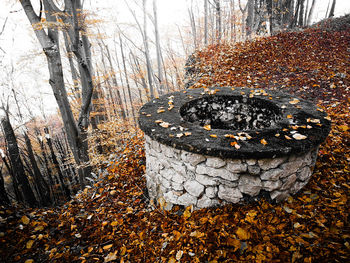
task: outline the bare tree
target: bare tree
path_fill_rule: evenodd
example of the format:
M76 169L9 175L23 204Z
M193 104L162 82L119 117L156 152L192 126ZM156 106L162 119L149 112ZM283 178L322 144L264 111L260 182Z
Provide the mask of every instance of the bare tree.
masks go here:
M335 7L336 3L336 0L333 0L330 11L329 12L328 18L329 16L329 18L334 16Z
M158 24L158 20L157 7L156 0L153 0L154 21L154 27L156 44L157 64L158 70L159 90L160 95L162 95L164 92L164 80L162 66L162 61L161 59L162 55L159 33Z
M18 188L20 192L23 196L23 200L31 207L38 207L38 202L30 185L29 181L25 172L24 166L21 158L19 149L14 131L10 122L9 117L8 109L2 108L4 115L1 119L1 123L2 127L6 140L7 149L9 153L9 157L12 168L14 174L15 180L18 184Z
M84 76L82 80L86 85L83 85L82 96L82 101L79 118L77 122L75 121L65 88L59 43L59 38L58 27L48 26L45 30L39 16L35 12L30 0L22 0L21 4L32 26L36 36L42 47L47 59L50 76L50 84L59 107L70 146L76 163L80 166L79 173L79 179L82 189L85 185L84 178L90 174L90 167L86 165L89 160L88 151L87 134L86 130L89 122L89 115L91 100L93 92L93 87L90 61L85 49L81 46L83 42L83 46L87 45L85 40L81 38L81 21L77 16L81 17L82 7L80 0L65 0L65 6L66 10L63 11L58 8L52 0L43 0L45 12L40 12L45 15L48 22L54 25L58 24L57 16L69 25L66 29L71 42L71 49L77 59L81 73L81 77Z

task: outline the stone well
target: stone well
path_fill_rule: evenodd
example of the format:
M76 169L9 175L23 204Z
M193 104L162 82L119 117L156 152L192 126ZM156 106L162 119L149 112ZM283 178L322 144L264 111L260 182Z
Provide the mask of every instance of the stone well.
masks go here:
M254 200L262 196L272 201L279 202L296 193L309 182L317 156L318 148L330 131L331 122L323 110L309 102L280 92L255 89L226 87L222 88L194 89L167 94L144 105L140 110L140 127L145 132L146 165L146 178L150 198L157 201L162 197L167 203L169 208L174 204L187 206L192 205L196 208L202 208L229 203L238 203Z

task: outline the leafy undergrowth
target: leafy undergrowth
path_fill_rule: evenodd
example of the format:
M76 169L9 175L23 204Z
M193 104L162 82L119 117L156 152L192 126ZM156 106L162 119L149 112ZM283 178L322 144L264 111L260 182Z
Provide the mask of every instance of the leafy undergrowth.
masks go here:
M350 259L349 203L350 179L350 133L349 129L350 51L350 32L324 32L317 30L296 33L286 33L233 47L227 46L212 46L205 52L199 52L200 59L196 66L204 74L195 86L208 86L213 84L281 89L315 101L327 111L332 120L332 129L329 137L321 146L313 177L306 187L283 203L273 205L263 200L246 205L230 205L223 207L193 211L177 207L170 212L159 209L151 210L145 192L144 168L145 164L142 135L132 137L108 169L108 175L61 208L39 210L15 208L0 209L1 222L0 239L1 258L6 262L44 262L50 261L64 262L232 262L345 262Z

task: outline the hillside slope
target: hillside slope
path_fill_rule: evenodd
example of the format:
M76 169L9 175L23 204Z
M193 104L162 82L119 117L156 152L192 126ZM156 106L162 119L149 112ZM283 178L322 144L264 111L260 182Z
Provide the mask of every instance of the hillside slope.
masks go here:
M349 131L350 87L350 31L325 30L317 28L298 32L284 33L235 46L227 45L213 46L196 54L196 63L192 68L197 82L191 87L220 86L246 86L261 89L279 89L314 101L327 112L332 119L332 130L326 142L321 146L314 174L308 185L297 195L278 205L272 205L264 200L247 205L230 205L223 207L193 211L179 207L170 212L159 209L150 210L145 191L145 180L143 176L145 164L142 135L131 138L108 169L108 174L95 184L95 188L87 188L73 200L60 208L44 209L0 208L0 254L3 262L112 262L233 262L237 261L252 262L344 262L350 259L349 205L350 179L350 135Z

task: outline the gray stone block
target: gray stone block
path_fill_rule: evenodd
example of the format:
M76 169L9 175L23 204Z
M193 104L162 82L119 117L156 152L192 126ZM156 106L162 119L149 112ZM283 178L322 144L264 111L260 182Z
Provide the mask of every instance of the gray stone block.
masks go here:
M258 195L262 187L262 184L260 178L256 176L246 175L242 175L239 180L238 187L241 192L247 194L251 196L255 196Z
M293 174L289 176L283 180L284 182L281 188L280 189L281 191L290 190L290 189L295 182L297 178L296 174Z
M262 181L262 188L265 190L270 192L274 190L278 189L282 186L282 182L279 180L275 181Z
M214 157L207 157L206 164L207 166L215 168L220 168L226 165L226 161L220 158Z
M234 203L238 203L243 196L241 192L236 188L232 188L224 186L225 185L220 185L219 188L218 193L218 197L223 200Z
M283 157L279 158L270 158L260 159L259 158L258 163L261 169L266 170L272 169L277 167L284 162L287 158L286 157Z
M197 181L203 185L208 186L214 186L218 184L217 181L216 179L215 181L215 178L202 174L197 174L195 178L196 178Z
M197 198L193 196L188 193L186 193L177 198L177 204L182 205L184 205L186 207L192 205L194 205L194 207L197 203Z
M307 166L303 168L298 171L297 176L299 180L304 181L310 178L312 174L310 167Z
M260 178L263 180L275 181L279 179L282 174L283 176L283 170L278 168L277 169L273 169L266 171L260 175Z
M205 191L205 195L209 198L215 198L217 195L218 191L218 187L213 187L207 186L209 187L206 187Z
M184 187L187 192L193 196L198 197L203 193L205 188L204 187L203 185L194 180L190 180L192 181L187 181L184 183Z

